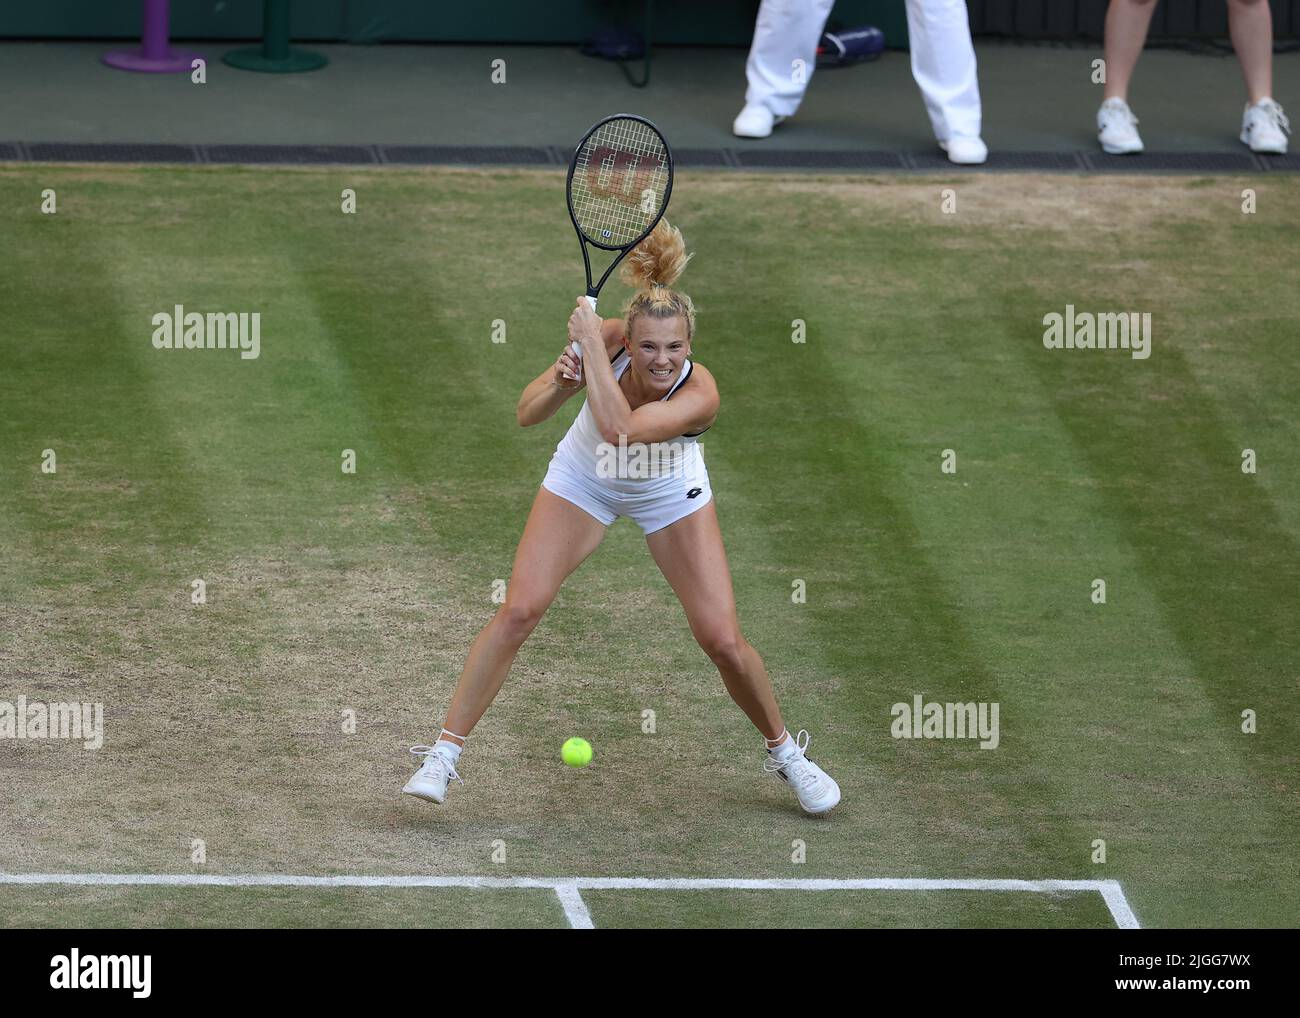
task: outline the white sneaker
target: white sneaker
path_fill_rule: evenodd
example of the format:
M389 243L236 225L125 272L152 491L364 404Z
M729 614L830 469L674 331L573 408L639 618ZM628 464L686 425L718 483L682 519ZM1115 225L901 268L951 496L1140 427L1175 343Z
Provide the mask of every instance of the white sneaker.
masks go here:
M792 787L804 811L815 816L826 813L837 805L841 797L840 789L836 782L817 765L806 758L805 751L809 742L809 732L801 730L794 741L794 751L782 761L778 761L770 749L768 759L764 761L763 770L774 773Z
M733 122L733 132L736 136L751 138L765 138L771 135L774 126L787 118L775 115L765 106L747 103Z
M402 789L405 793L440 805L445 799L450 778L463 782L449 759L437 751L436 747L424 746L411 747L410 753L425 757L422 765Z
M950 161L955 164L964 165L976 165L984 163L987 159L988 153L987 147L980 137L974 136L955 136L945 141L939 141L939 147L946 152Z
M1107 100L1102 104L1097 114L1097 123L1100 144L1104 152L1113 155L1131 154L1143 151L1144 146L1136 128L1138 119L1123 99L1116 97Z
M1290 132L1289 121L1280 105L1274 99L1266 97L1253 105L1246 105L1239 139L1257 153L1286 154L1288 146L1287 136Z

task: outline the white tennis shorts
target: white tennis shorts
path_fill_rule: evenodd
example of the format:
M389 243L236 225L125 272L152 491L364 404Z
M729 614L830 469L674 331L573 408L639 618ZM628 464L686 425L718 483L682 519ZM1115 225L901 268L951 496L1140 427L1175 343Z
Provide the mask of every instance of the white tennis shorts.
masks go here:
M574 504L608 527L620 516L628 516L636 522L647 536L672 524L707 505L713 498L707 470L700 455L680 476L646 479L635 482L606 480L575 469L557 450L542 482L545 489Z

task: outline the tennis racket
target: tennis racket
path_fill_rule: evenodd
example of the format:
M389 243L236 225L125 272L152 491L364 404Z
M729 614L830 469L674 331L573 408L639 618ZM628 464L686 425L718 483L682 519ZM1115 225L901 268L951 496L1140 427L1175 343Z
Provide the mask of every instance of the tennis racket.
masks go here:
M587 287L586 296L594 311L600 290L618 264L654 229L667 208L672 190L673 158L667 142L655 125L643 117L621 114L605 118L593 126L579 143L570 162L566 186L568 209L579 239L585 267ZM588 246L619 253L594 285ZM571 343L575 355L581 360L580 345ZM575 380L581 383L581 368Z

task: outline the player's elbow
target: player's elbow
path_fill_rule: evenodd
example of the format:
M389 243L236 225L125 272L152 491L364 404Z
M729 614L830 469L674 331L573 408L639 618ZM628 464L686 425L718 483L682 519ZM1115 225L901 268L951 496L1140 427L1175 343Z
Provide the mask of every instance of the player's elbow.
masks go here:
M622 443L630 445L638 440L630 433L634 430L630 424L619 424L608 427L600 427L600 433L603 441L616 446Z

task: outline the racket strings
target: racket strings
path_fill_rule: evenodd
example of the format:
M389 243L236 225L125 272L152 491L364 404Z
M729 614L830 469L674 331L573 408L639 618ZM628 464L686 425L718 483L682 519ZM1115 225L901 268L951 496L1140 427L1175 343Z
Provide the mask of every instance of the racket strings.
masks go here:
M588 240L606 246L624 246L638 238L659 214L665 201L668 176L668 159L666 149L658 133L638 120L620 119L607 122L587 140L579 153L571 183L570 196L575 219Z

